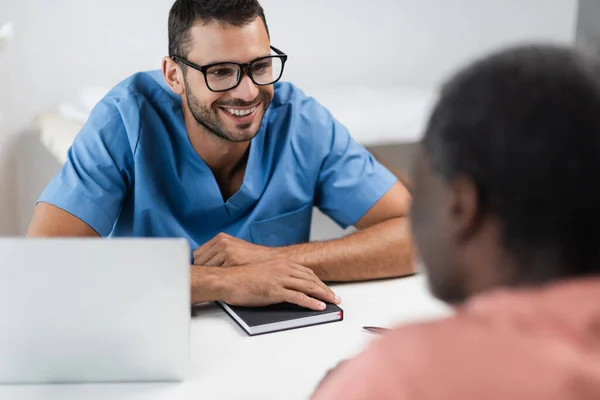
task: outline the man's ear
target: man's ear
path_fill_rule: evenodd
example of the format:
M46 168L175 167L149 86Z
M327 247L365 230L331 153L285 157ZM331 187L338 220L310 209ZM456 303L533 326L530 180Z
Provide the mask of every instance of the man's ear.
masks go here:
M482 222L483 212L481 208L478 190L474 182L466 177L460 176L453 179L450 183L450 196L449 213L450 225L455 237L462 241L469 240L472 236L476 234Z
M170 57L164 57L162 61L162 70L165 81L175 94L182 95L184 92L184 84L183 79L182 72L177 63Z

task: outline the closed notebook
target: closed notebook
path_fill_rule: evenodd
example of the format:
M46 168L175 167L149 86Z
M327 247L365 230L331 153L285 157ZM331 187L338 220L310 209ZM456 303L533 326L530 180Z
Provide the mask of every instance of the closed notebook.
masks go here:
M338 321L343 320L343 310L335 304L327 304L325 310L321 311L315 311L292 304L288 303L284 303L262 307L250 308L237 306L233 306L223 302L217 302L250 336L292 329Z

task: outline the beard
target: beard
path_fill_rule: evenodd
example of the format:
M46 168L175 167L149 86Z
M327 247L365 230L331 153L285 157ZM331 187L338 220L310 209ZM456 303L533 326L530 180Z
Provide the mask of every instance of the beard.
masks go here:
M261 90L255 99L251 102L247 102L240 99L235 99L212 103L212 107L206 107L200 104L197 98L193 95L186 78L184 77L185 94L190 112L198 124L219 139L231 142L245 142L250 140L256 136L260 128L261 122L272 99L272 95L268 92ZM248 123L236 125L237 134L227 129L219 119L217 112L218 107L250 107L259 103L261 104L262 114L259 122L254 130L250 130L255 121Z

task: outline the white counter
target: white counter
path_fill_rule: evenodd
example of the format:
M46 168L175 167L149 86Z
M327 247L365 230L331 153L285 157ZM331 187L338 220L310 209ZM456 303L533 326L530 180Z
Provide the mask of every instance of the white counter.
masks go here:
M439 317L449 314L449 309L429 295L423 275L407 278L332 286L343 301L342 306L345 313L345 321L254 337L249 337L222 311L214 305L208 305L198 308L191 324L191 352L192 372L188 381L180 383L13 386L0 386L0 399L38 400L136 400L261 399L283 399L290 400L307 398L326 372L341 360L352 356L365 347L375 336L360 329L363 325L389 326L394 324Z

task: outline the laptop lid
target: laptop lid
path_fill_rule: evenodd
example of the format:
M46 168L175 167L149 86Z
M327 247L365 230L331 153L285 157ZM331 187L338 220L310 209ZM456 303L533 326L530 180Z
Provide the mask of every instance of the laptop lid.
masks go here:
M189 244L183 239L0 239L0 383L112 382L125 381L178 381L184 379L189 365L190 281Z

